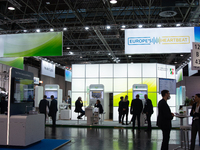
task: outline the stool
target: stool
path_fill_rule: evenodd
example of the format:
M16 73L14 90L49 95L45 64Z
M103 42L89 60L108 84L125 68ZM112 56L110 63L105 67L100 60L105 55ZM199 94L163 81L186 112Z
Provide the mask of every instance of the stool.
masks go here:
M102 123L104 120L104 114L107 112L104 112L99 115L101 115L101 119L100 122ZM103 114L103 118L102 120L102 116Z
M181 142L181 146L183 149L183 143L185 147L184 148L185 150L188 149L189 150L189 138L188 131L192 130L191 129L191 126L180 126L180 129L183 134L183 139L181 136L182 141Z
M73 112L78 113L78 117L77 115L78 118L80 112L75 112L75 111ZM77 121L79 125L79 120L81 120L77 118Z

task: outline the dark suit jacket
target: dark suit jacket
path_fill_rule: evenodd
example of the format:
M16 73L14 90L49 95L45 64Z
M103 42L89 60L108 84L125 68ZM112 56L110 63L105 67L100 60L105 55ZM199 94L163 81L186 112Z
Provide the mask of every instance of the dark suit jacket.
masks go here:
M142 100L138 99L133 99L131 105L130 113L133 114L137 114L135 115L141 114L141 113L143 109L143 105Z
M129 110L129 101L124 102L126 101L122 101L122 112L124 108L127 113Z
M42 113L46 114L46 105L49 109L49 101L45 99L42 99L39 104L39 112Z
M99 113L102 114L103 112L103 108L101 104L96 104L93 106L99 108Z
M119 103L118 112L121 113L122 113L123 109L122 108L122 102L124 101L120 100Z
M75 112L82 112L83 110L82 109L83 103L81 103L78 99L75 103Z
M171 129L172 125L171 126L171 121L173 118L172 113L171 115L171 111L167 103L164 99L163 99L159 101L158 106L158 111L157 122L157 126L162 129Z
M57 110L58 112L57 104L57 100L53 99L51 102L49 109L49 113L51 116L55 114L56 114Z
M4 114L7 110L8 105L8 101L2 100L0 103L1 110L1 114Z
M153 107L152 103L150 99L147 99L144 107L143 112L144 113L148 112L148 114L153 114Z
M200 121L200 106L199 109L199 113L193 113L193 109L195 112L197 103L194 103L191 110L190 115L191 117L192 115L194 119L194 117L199 117L199 123Z

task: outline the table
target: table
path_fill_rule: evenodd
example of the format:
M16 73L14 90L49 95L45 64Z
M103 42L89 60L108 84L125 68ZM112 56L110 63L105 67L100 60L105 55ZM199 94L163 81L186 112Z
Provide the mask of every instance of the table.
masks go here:
M186 115L182 114L184 115L176 115L174 116L180 118L180 125L183 126L183 119L186 118L191 117Z

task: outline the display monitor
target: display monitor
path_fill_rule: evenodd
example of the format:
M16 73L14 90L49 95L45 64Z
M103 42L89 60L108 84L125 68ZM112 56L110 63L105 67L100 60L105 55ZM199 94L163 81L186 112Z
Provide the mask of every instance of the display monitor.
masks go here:
M45 94L47 97L47 99L51 99L51 95L53 95L55 100L56 98L57 100L58 91L48 90L47 91L46 89Z
M90 91L90 99L103 99L103 91Z
M161 94L161 91L164 90L168 90L170 94L176 94L176 80L175 79L171 79L159 78L159 94Z
M65 81L71 82L72 75L71 71L66 69L65 72Z
M136 98L137 93L139 95L139 99L145 99L144 96L146 93L147 95L147 91L133 91L133 99L137 99Z

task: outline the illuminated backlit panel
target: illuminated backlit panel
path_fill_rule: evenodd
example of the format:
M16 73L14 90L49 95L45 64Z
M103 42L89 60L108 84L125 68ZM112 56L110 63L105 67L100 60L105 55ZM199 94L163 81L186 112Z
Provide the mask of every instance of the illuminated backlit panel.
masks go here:
M100 64L100 78L105 77L113 77L113 64Z
M142 64L142 77L156 77L156 71L157 67L156 69L156 64Z
M72 91L75 92L84 92L85 90L85 79L72 79Z
M104 86L104 92L111 93L113 92L113 78L100 78L100 84L103 84Z
M157 107L157 93L148 93L148 97L152 102L153 107Z
M128 92L132 92L132 88L134 84L141 84L142 83L142 79L140 78L128 78Z
M95 78L99 77L99 64L87 64L86 67L86 78L97 77Z
M157 64L157 77L160 78L166 78L167 76L167 65L159 64Z
M142 84L147 84L148 88L148 92L157 92L156 78L143 78Z
M126 77L127 79L127 64L114 64L114 78L119 77Z
M171 99L167 100L168 105L171 107L171 106L174 107L176 106L176 95L172 94L174 95L170 94L170 98ZM161 94L158 94L158 101L157 104L162 98Z
M175 66L169 65L167 65L167 78L170 79L176 79L175 68Z
M113 121L119 121L118 118L119 114L118 109L118 107L113 107ZM128 122L131 120L132 116L130 113L130 108L129 106L128 117ZM126 123L126 117L124 117L124 123Z
M118 107L119 105L120 98L121 96L125 97L127 94L127 92L124 92L120 93L113 93L113 107Z
M114 78L114 92L122 92L127 91L127 78Z
M141 77L142 74L141 69L142 67L141 66L143 65L139 64L128 64L128 75L129 79L131 77Z
M176 108L174 107L170 107L171 111L171 113L175 113L176 112ZM173 117L173 120L176 120L177 118L178 117Z
M153 108L154 112L151 117L151 121L157 121L158 109L159 108L155 107Z
M72 78L84 78L85 76L85 65L72 65Z
M92 84L99 84L99 79L97 78L93 79L88 79L84 80L86 81L86 90L87 88L88 87Z

